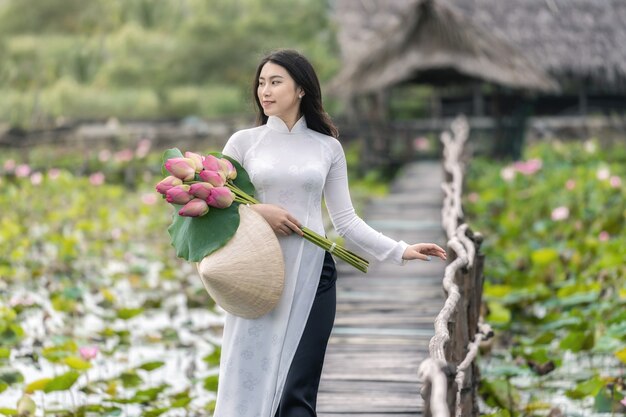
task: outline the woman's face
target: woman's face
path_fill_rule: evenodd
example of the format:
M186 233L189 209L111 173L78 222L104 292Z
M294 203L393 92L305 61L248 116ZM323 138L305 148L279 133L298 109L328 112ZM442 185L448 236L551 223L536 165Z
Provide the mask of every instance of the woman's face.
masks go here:
M262 68L259 77L259 84L257 90L257 95L266 116L275 116L280 117L286 124L292 124L296 122L300 114L300 97L303 93L301 88L297 86L295 82L284 67L268 61Z

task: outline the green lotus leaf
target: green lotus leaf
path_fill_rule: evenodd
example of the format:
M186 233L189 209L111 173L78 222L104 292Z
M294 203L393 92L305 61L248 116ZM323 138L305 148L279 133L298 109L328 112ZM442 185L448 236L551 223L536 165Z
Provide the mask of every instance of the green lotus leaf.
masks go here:
M531 254L531 259L534 265L541 267L546 266L558 260L559 256L558 251L552 248L544 248L535 250Z
M122 319L123 320L127 320L132 318L140 314L144 311L143 308L123 308L119 310L118 310L116 314L118 318Z
M91 368L92 365L87 361L86 361L79 357L73 356L69 356L71 357L67 357L62 361L66 364L72 368L78 370L85 370Z
M213 352L210 354L204 357L203 360L210 366L215 366L219 365L221 354L221 348L220 346L216 346Z
M138 369L142 369L147 371L151 371L159 368L163 366L165 362L159 361L155 361L153 362L147 362L139 366Z
M143 390L138 390L135 394L132 399L140 403L145 403L153 401L157 399L158 395L166 389L168 385L166 384L159 385L160 386Z
M46 384L43 390L47 393L55 391L64 391L72 387L81 374L75 371L69 371L65 373L56 377L55 377Z
M5 348L0 348L0 359L8 359L11 355L11 349Z
M53 378L43 378L32 382L25 387L24 391L27 393L33 393L34 391L43 390L46 386L52 379Z
M572 389L566 391L567 397L574 399L580 399L589 396L596 396L601 389L605 385L602 379L596 375L592 378L586 380L578 384Z
M125 388L135 388L139 386L143 383L143 379L138 375L134 372L125 372L120 375L120 378Z
M212 375L205 378L203 386L205 390L212 392L216 392L217 391L218 381L218 375Z
M24 378L21 372L14 370L3 370L0 374L0 381L4 382L10 385L16 383L20 383L24 381Z

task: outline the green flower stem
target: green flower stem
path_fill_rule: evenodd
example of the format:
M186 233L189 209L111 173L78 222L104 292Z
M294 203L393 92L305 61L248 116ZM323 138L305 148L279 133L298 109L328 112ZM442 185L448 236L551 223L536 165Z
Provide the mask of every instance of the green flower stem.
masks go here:
M336 256L362 272L366 273L369 265L369 262L365 259L339 245L334 244L328 239L322 236L308 228L302 227L304 238L309 241L327 251L329 251ZM232 181L228 181L226 185L236 196L235 201L246 204L259 204L259 201L250 196L245 192L236 186Z

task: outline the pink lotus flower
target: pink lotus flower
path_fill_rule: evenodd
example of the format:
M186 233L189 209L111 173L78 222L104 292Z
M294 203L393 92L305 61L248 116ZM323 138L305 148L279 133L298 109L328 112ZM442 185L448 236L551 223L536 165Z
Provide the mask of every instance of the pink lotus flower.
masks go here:
M133 150L129 149L125 149L115 153L115 160L118 162L128 162L132 160L134 156L134 154Z
M609 180L610 186L613 188L620 188L621 184L622 184L621 179L620 177L616 176L611 176Z
M205 156L202 162L203 166L205 170L214 171L220 171L221 167L220 162L219 164L219 159L212 155L209 155Z
M205 169L199 173L200 178L204 181L216 187L221 187L225 185L226 179L224 173L220 171L214 171Z
M609 233L605 231L601 231L598 237L599 241L605 242L603 241L608 241L610 237Z
M195 176L195 165L193 160L186 158L178 157L180 158L170 158L165 162L165 166L166 170L176 177L184 181L188 181L192 180Z
M194 198L190 193L189 195L190 185L178 185L171 188L166 192L166 199L169 203L176 204L186 204Z
M97 186L101 185L104 183L105 179L105 175L101 172L97 172L92 174L89 176L89 181L92 185Z
M189 193L193 195L194 197L199 198L205 201L209 196L211 192L214 187L210 183L204 182L199 183L191 184Z
M79 353L81 357L85 360L90 360L96 357L100 349L96 346L83 346L79 348Z
M196 172L200 172L203 168L203 160L202 156L196 153L190 152L185 152L185 157L192 160L194 162L195 170Z
M29 165L25 164L19 164L21 165L17 165L15 169L15 173L16 177L26 177L30 175L31 171L31 169Z
M479 199L480 198L478 193L473 192L468 195L468 201L472 203L476 203Z
M542 165L542 161L539 159L531 159L526 161L518 161L513 164L514 169L522 174L527 176L532 175L541 169Z
M210 194L206 200L209 206L217 208L226 208L230 206L234 200L235 196L228 187L216 187L212 189Z
M570 213L568 207L562 206L561 206L554 209L551 214L551 217L553 221L559 221L564 220L568 218Z
M156 190L161 194L165 195L169 189L170 189L176 186L181 185L183 184L182 180L174 176L169 176L160 181L156 186Z
M237 177L237 172L233 165L230 161L225 158L223 158L218 160L220 164L221 168L221 171L228 180L233 180Z
M209 205L203 200L198 198L194 198L187 203L179 210L178 214L181 216L191 217L195 217L202 216L208 213L209 209Z
M42 182L43 178L43 174L40 172L34 172L30 177L31 183L34 185L40 185Z
M572 179L568 179L566 182L565 186L567 190L571 190L570 191L574 189L576 185L576 181Z

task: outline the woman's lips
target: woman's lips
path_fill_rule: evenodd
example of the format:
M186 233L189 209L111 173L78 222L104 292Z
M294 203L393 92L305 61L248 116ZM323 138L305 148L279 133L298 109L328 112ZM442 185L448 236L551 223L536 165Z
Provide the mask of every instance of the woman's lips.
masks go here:
M265 107L266 107L274 103L273 101L262 101L262 106Z

